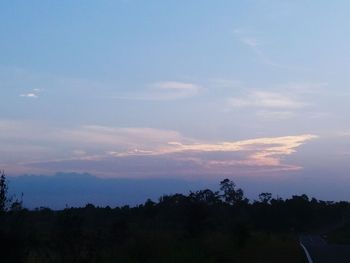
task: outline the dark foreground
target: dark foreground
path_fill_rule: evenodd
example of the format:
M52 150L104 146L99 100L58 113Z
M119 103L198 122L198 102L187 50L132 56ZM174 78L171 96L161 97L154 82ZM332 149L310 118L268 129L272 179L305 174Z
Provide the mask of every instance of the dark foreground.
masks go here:
M304 235L300 237L300 242L305 246L309 253L313 263L350 263L350 245L329 244L322 238L318 235Z
M61 211L53 211L47 208L41 208L31 211L22 208L19 202L2 210L0 214L0 262L71 263L79 262L93 263L107 262L173 263L182 262L200 263L231 262L277 262L294 263L306 262L299 242L298 233L311 231L327 225L336 224L340 218L344 219L349 214L350 206L347 202L333 203L310 199L305 195L293 197L289 199L273 198L270 193L261 193L257 200L248 200L241 189L237 188L232 181L225 180L220 183L220 190L215 192L208 189L192 192L187 195L179 194L163 196L156 202L148 200L143 204L136 207L99 208L90 204L83 208L67 208ZM316 259L327 259L322 253L335 250L337 246L327 246L317 239L301 237ZM337 249L336 254L341 258L345 249ZM329 262L342 262L338 260Z

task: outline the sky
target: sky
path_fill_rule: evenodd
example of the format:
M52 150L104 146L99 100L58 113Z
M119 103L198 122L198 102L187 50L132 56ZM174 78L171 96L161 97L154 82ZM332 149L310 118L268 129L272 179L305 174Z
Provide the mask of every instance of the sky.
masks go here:
M77 1L13 1L0 2L0 166L9 176L30 175L53 175L59 172L89 173L100 178L208 180L218 180L225 177L277 186L293 182L291 188L283 187L283 191L300 189L331 198L350 199L350 194L346 190L350 185L349 163L350 153L350 75L348 71L350 67L350 2L345 0L326 1L284 0L210 1L155 0Z

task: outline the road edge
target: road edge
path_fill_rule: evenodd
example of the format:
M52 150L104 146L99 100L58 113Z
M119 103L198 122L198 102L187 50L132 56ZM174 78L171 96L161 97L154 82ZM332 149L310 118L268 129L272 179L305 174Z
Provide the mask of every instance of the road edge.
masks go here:
M314 263L308 251L304 245L303 246L302 242L299 242L300 245L303 249L306 255L308 262L309 263Z

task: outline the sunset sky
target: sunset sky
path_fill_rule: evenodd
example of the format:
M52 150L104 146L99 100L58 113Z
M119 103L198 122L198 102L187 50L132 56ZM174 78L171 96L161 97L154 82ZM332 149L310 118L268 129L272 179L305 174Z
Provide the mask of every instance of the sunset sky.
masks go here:
M350 47L350 1L260 0L234 1L131 0L105 1L1 1L0 7L0 167L10 175L36 174L52 175L58 172L86 172L99 177L116 178L168 178L186 180L210 180L224 177L252 179L257 184L261 181L282 184L298 178L293 190L300 187L315 194L327 194L327 187L331 186L329 197L350 199L350 193L339 191L350 187Z

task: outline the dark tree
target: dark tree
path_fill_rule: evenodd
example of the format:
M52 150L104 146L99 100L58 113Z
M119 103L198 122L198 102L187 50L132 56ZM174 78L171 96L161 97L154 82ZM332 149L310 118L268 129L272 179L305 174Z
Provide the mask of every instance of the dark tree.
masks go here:
M209 189L204 189L206 190L201 190L194 192L191 191L189 197L192 200L196 202L204 203L208 205L215 205L221 202L219 194L219 192L215 191L214 193L213 191Z
M8 192L8 186L6 177L4 171L1 171L0 180L0 213L4 213L7 209L8 201L9 203Z
M265 192L260 194L259 195L259 201L264 204L270 204L270 202L272 198L272 194L270 193Z
M23 192L20 199L17 199L16 195L9 197L8 192L8 182L4 171L0 171L0 214L5 212L8 211L19 211L23 209Z
M242 203L248 201L245 197L244 199L244 193L242 189L238 188L236 188L236 186L234 182L229 180L230 179L224 179L224 180L220 182L220 190L223 192L222 197L224 201L228 204L233 205L237 205Z

